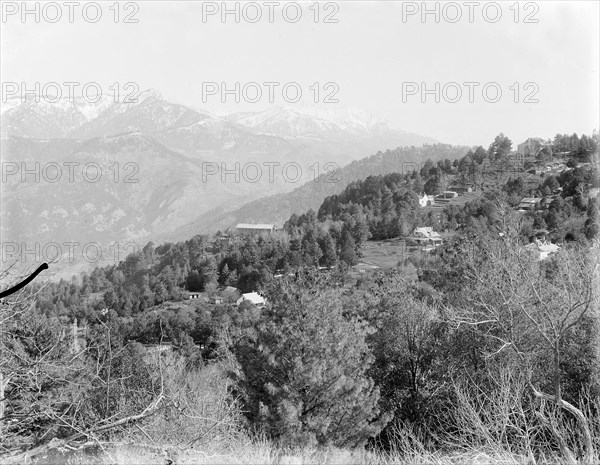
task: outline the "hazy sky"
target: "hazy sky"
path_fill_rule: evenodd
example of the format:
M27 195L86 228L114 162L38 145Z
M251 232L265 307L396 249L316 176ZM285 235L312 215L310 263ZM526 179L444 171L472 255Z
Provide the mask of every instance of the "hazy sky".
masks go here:
M421 18L421 3L386 1L312 2L302 3L302 17L294 24L295 7L284 1L271 7L263 1L240 9L239 24L232 13L223 22L220 14L203 17L203 10L222 9L222 2L145 1L130 5L120 4L119 23L115 23L111 2L101 2L102 16L95 24L82 19L82 2L74 11L73 23L68 22L68 6L58 1L63 17L51 24L57 10L54 6L40 6L40 22L36 24L34 15L27 15L24 23L19 13L2 17L1 81L6 82L66 82L99 82L106 93L111 83L136 82L140 89L155 88L170 100L217 112L252 111L268 107L268 89L263 82L280 82L274 93L275 104L286 104L281 89L286 82L298 83L304 94L301 103L310 104L314 96L313 83L320 82L319 107L357 107L389 120L401 128L457 144L488 144L501 130L517 143L529 136L551 137L558 132L590 133L599 126L599 2L551 1L520 3L516 9L511 2L481 2L471 7L465 2L427 2L428 9L440 8L439 23L433 13ZM243 101L236 105L231 94L224 105L219 98L220 94L203 97L203 82L227 82L230 88L250 82L262 83L263 97L258 103ZM434 102L435 95L426 93L427 102L421 103L421 82L433 91L436 82L440 84L439 103ZM335 86L322 87L327 82L336 83L338 104L322 102ZM463 96L455 104L456 87L446 86L445 97L441 90L449 82L458 83ZM485 100L482 89L487 82L488 100L495 99L497 87L503 92L496 104ZM4 2L3 11L9 13L22 2ZM131 13L138 23L123 23L126 14ZM249 23L260 9L262 16L256 23ZM95 12L92 6L85 11L91 20ZM322 22L327 14L338 23ZM473 89L473 102L469 102L469 88ZM492 22L499 11L503 14L497 22ZM418 89L406 85L411 82L418 82ZM473 8L473 23L469 19L469 8ZM274 13L272 24L269 20L270 7ZM235 2L228 2L228 8L235 9ZM452 23L460 10L462 17ZM414 7L420 11L408 16ZM319 23L313 16L319 10Z

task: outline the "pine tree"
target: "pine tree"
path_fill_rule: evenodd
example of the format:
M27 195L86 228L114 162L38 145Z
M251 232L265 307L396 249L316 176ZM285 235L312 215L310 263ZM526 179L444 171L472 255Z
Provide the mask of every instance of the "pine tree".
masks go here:
M197 270L193 270L188 276L186 280L186 285L189 291L196 292L201 291L202 287L202 279L200 274Z
M329 267L333 267L337 265L338 259L336 252L335 245L334 241L329 233L325 233L320 243L320 245L322 252L321 261L320 261L323 266Z
M512 141L501 132L495 139L488 149L488 154L492 160L498 160L508 155L512 148Z
M309 227L306 232L302 240L301 251L302 249L302 256L304 264L311 266L318 266L318 264L322 254L321 250L315 236L315 232L313 228Z
M349 231L345 230L342 235L341 244L340 256L340 260L345 262L351 266L355 265L357 261L355 241Z
M239 363L238 384L251 421L273 437L288 445L320 445L332 444L340 447L357 446L378 433L389 420L387 414L380 418L378 408L379 391L365 374L374 361L364 338L372 332L364 321L344 315L340 291L333 289L317 291L306 282L290 282L286 280L275 284L268 294L272 307L262 313L258 322L236 338L231 350Z

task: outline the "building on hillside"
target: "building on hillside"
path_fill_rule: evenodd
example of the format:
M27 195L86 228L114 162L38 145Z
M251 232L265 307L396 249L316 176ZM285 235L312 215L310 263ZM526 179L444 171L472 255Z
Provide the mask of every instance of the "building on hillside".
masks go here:
M258 307L264 307L266 303L266 299L261 295L255 292L250 293L246 293L241 296L236 302L239 307L243 302L248 301Z
M189 300L193 300L200 299L202 296L202 292L187 292L187 299Z
M436 196L435 195L435 199L441 199L439 200L446 199L453 199L458 197L458 193L453 191L443 191L443 192Z
M528 211L535 210L540 203L542 199L540 198L533 197L533 198L528 197L524 197L521 201L517 207L517 210L522 211Z
M525 249L531 252L537 261L541 261L545 259L552 254L558 251L560 248L559 246L550 242L543 240L535 239L533 242L525 246Z
M430 227L417 227L413 232L412 239L422 245L431 245L435 246L439 245L443 242L441 236L435 231Z
M517 151L518 155L525 157L536 157L542 149L547 147L551 149L552 147L552 143L543 139L538 137L528 139L517 146Z
M270 234L276 232L277 228L272 224L259 224L239 223L236 227L236 231L238 234L255 236L256 235Z
M462 194L469 193L473 192L473 187L471 184L457 183L448 188L448 191L456 192L458 194Z
M422 207L431 206L434 202L434 196L423 193L419 198L419 203L420 207Z

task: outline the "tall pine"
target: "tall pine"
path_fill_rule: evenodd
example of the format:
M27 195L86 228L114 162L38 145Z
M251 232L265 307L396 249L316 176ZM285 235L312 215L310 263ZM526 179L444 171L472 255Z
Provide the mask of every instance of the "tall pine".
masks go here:
M339 290L333 289L316 290L316 286L300 278L301 282L281 281L276 283L269 293L271 308L263 310L259 321L233 338L232 351L238 362L237 382L250 420L269 435L286 445L333 445L341 447L357 446L379 433L389 419L387 414L380 418L378 409L379 391L366 373L374 360L364 338L372 331L366 323L354 316L345 315Z

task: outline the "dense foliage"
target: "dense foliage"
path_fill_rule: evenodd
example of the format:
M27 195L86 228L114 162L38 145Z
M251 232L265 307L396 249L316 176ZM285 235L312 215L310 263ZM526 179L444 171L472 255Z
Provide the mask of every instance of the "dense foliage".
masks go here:
M33 296L26 309L19 303L2 307L10 337L3 339L2 369L13 381L6 388L7 418L25 419L6 431L32 445L133 415L162 397L163 387L143 345L169 343L185 360L185 371L226 361L232 382L230 394L239 398L248 425L283 443L355 446L369 441L387 447L398 425L411 424L432 443L443 447L447 438L473 438L473 430L465 431L466 411L457 407L494 391L518 397L523 413L514 422L514 431L499 434L498 441L511 443L524 454L593 454L591 427L581 412L595 409L582 395L600 396L600 317L597 296L597 234L600 229L598 169L588 161L597 157L598 136L559 136L530 159L533 172L509 166L512 142L501 133L488 148L471 149L460 159L424 163L418 171L372 176L349 184L341 193L326 198L318 210L291 216L281 232L266 237L198 236L182 243L150 244L114 266L100 267L73 280L30 287ZM434 269L409 272L405 265L362 275L354 270L369 239L409 241L413 229L428 225L445 235ZM423 194L437 194L455 183L473 186L474 194L441 208L424 208L418 203ZM259 291L267 297L266 307L235 303L235 298L210 301L226 285L248 292ZM74 355L64 329L75 319L88 328L83 356ZM536 260L525 246L539 236L562 245L559 251L545 260ZM516 212L522 197L548 198L545 205L530 211ZM554 174L539 169L545 163L568 160L573 167ZM186 291L202 291L207 300L187 300ZM539 407L551 401L557 406L550 412Z

